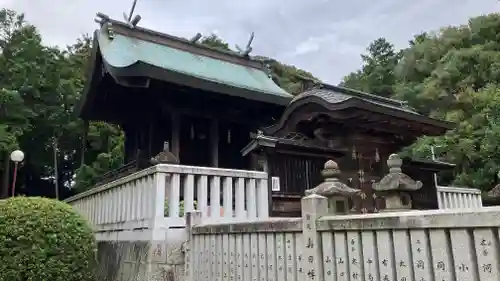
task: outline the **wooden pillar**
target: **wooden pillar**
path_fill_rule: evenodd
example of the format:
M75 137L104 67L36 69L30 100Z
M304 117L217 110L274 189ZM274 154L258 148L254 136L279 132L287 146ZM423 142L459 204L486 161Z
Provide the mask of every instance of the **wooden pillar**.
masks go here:
M176 156L180 164L180 116L178 112L174 110L171 113L171 143L170 145L172 154Z
M153 153L154 132L153 120L151 117L149 120L148 133L147 137L148 141L148 147L147 145L148 153L148 159L149 159L154 156Z
M82 167L85 163L85 157L87 140L88 138L89 122L88 120L84 120L84 132L82 137L81 148L81 160L80 167Z
M125 125L122 127L125 135L124 146L125 153L124 154L124 163L126 164L134 160L136 160L138 147L137 138L137 130L132 126Z
M219 140L219 127L218 120L214 118L212 120L211 118L210 129L210 138L211 162L211 166L214 167L218 167L219 165L219 146L218 148Z

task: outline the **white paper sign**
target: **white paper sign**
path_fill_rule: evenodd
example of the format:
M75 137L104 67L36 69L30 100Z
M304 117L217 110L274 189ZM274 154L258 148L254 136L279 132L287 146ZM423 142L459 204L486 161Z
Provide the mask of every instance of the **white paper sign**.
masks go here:
M271 177L271 189L273 192L278 191L280 191L280 181L279 177Z

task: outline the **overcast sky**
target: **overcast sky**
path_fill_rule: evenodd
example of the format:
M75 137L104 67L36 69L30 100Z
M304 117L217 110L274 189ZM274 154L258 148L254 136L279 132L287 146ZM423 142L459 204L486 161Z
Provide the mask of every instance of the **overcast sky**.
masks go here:
M216 33L232 45L245 45L251 31L255 31L254 48L253 54L265 55L309 71L322 80L332 83L338 83L344 76L360 67L361 63L360 55L371 41L379 37L385 37L399 48L404 47L412 36L423 31L436 30L443 26L465 24L470 17L500 11L500 2L495 0L357 0L159 0L139 0L136 11L143 17L140 26L183 37L190 37L199 32L205 35ZM0 0L0 6L25 13L28 20L39 28L47 44L63 45L72 43L79 34L92 32L98 25L93 21L96 12L102 12L116 19L122 20L122 13L129 10L133 0Z

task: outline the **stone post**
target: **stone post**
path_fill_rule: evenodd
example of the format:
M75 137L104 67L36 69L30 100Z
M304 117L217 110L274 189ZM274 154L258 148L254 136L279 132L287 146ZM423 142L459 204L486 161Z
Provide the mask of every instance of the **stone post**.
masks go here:
M199 211L192 211L186 213L186 228L188 236L188 240L184 243L183 247L183 251L185 256L185 281L193 280L194 276L194 270L196 265L192 265L192 256L196 254L192 252L194 249L194 241L192 232L192 228L197 225L201 223L202 219L202 213Z
M409 193L418 190L422 187L422 182L414 180L402 172L402 159L396 154L391 154L387 160L387 164L389 168L389 173L380 180L379 182L373 183L372 187L377 196L383 197L385 200L385 209L379 211L383 212L406 211L412 209L412 199Z
M332 160L330 160L325 163L324 168L321 172L324 179L324 181L314 188L305 191L305 195L316 194L326 197L328 201L329 214L346 214L350 212L349 203L353 196L360 194L360 190L352 188L343 183L339 179L341 172L337 163Z
M301 199L302 215L303 242L304 256L305 257L304 272L306 280L314 281L319 280L324 280L323 271L321 238L317 231L316 220L328 213L328 198L315 194L311 194Z

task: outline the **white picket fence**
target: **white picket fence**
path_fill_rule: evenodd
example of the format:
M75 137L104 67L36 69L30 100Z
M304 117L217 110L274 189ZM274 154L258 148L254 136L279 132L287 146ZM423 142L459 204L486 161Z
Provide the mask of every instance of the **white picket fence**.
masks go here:
M336 280L354 281L359 280L438 281L497 281L499 274L499 247L500 207L460 210L455 209L338 216L329 216L326 198L314 195L302 199L302 218L273 220L269 219L249 222L210 224L202 223L201 214L190 212L190 223L189 250L186 255L186 281L212 280L219 281L293 281Z
M184 215L181 210L182 204L185 212L199 210L205 221L220 221L224 220L233 221L259 218L266 219L269 215L268 182L268 174L263 172L212 168L164 164L160 164L79 194L65 200L85 216L94 227L98 233L138 230L175 227L185 227ZM144 239L130 236L118 238L114 234L113 239ZM166 199L168 207L168 214L164 214Z
M450 209L471 208L475 208L482 207L482 198L480 189L468 188L463 188L448 186L437 186L437 195L438 205L439 209Z

